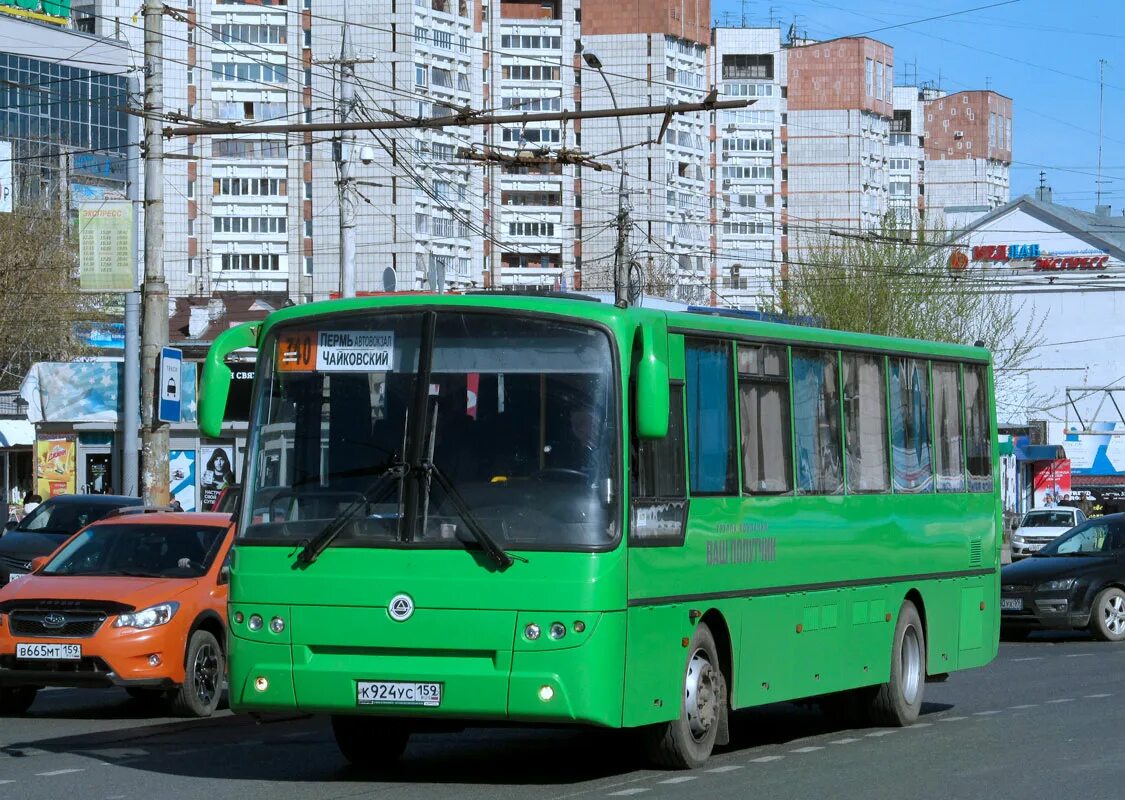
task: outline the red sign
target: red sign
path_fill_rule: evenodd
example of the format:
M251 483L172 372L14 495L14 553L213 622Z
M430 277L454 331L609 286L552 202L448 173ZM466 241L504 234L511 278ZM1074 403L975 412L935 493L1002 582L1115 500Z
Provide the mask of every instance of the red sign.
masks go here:
M1033 471L1033 487L1036 507L1049 507L1064 504L1070 499L1071 485L1071 463L1069 459L1059 459L1035 464Z
M1066 257L1042 257L1036 260L1034 269L1039 270L1090 270L1105 269L1108 264L1109 256L1068 256Z

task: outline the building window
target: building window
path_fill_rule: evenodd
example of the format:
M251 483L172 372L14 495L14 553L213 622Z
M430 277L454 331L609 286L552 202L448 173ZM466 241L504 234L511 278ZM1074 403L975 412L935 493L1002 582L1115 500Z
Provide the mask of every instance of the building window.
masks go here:
M313 273L313 257L309 256L304 258L304 274L307 276L311 276Z
M865 62L866 92L867 96L873 96L874 92L874 63L872 59L868 58Z
M765 79L769 80L774 77L773 64L773 56L769 54L735 54L723 56L722 67L722 79Z

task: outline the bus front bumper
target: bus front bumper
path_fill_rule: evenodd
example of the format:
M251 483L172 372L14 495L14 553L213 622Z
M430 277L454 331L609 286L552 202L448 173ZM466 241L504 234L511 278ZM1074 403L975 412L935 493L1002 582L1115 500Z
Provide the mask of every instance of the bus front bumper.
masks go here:
M242 712L298 710L314 713L357 714L452 721L500 721L589 724L610 727L621 726L625 646L625 616L623 612L529 612L417 609L415 626L394 622L388 627L384 609L293 608L292 638L263 629L254 632L232 623L229 683L232 709ZM439 704L411 704L387 698L372 700L371 685L440 685ZM289 609L245 609L245 619L252 613L290 617ZM567 629L560 638L551 637L551 626L558 621ZM345 626L338 625L341 613L351 618Z

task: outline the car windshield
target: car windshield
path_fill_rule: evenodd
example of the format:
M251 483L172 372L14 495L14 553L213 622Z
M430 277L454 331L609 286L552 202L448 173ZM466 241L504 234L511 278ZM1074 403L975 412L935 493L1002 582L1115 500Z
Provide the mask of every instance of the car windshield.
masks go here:
M1043 555L1102 555L1125 550L1125 520L1096 518L1082 524L1050 543L1039 552Z
M35 509L21 521L15 530L71 535L87 525L106 516L114 507L110 505L78 502L60 502L49 499Z
M607 545L616 537L618 416L609 336L591 326L539 317L442 311L323 318L273 332L262 348L240 530L243 541L293 544L314 538L340 516L333 546L476 546L466 510L502 548L581 548Z
M1020 527L1071 527L1074 523L1074 513L1068 510L1030 511L1024 518Z
M102 576L135 576L181 578L201 577L213 562L226 528L212 525L159 525L134 523L130 524L103 524L90 527L68 542L39 573L47 575Z

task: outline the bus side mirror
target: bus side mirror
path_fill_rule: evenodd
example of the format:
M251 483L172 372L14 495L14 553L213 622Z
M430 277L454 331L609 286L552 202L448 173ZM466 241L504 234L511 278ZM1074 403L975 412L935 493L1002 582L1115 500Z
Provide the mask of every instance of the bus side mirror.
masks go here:
M636 397L634 398L636 433L642 439L663 439L668 433L670 398L667 331L666 321L662 316L644 322L641 327L641 354L635 368Z
M260 323L242 323L218 335L209 350L204 363L199 395L199 427L204 436L213 438L221 435L232 376L231 370L225 361L229 355L239 349L256 347Z

